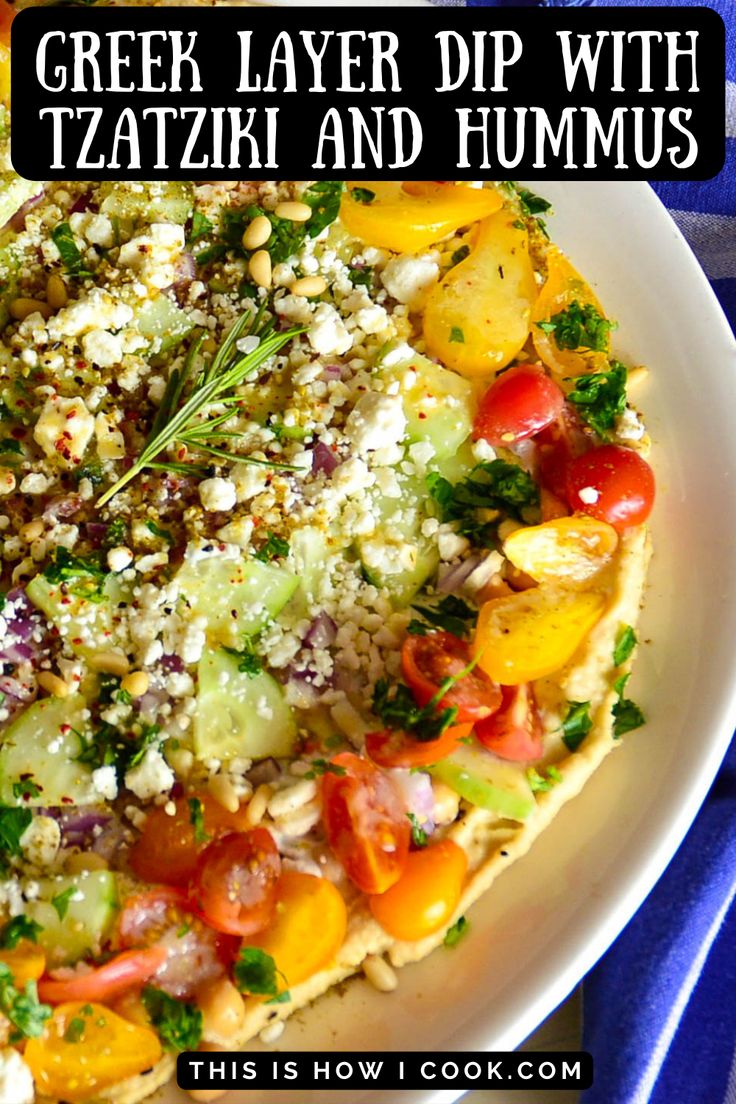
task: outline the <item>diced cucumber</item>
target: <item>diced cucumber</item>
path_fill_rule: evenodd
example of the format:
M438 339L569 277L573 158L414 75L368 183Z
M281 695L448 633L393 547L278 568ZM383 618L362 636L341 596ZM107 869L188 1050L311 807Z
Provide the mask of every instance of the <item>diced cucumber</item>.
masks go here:
M101 870L76 875L39 879L39 896L26 905L26 914L43 928L38 937L39 944L46 951L48 967L52 968L73 963L92 951L98 953L110 931L118 909L118 892L116 875L112 871Z
M411 358L380 369L381 375L400 382L405 416L407 420L406 436L410 442L427 441L433 446L436 458L452 456L471 433L475 405L473 387L467 379L436 364L416 352ZM406 386L407 375L410 368L415 372L411 386Z
M239 560L213 555L183 564L177 575L181 595L185 598L194 614L206 618L208 633L212 641L234 648L242 646L243 637L259 632L269 619L277 615L293 595L298 585L298 579L284 568L254 560Z
M100 187L102 194L106 193L100 207L102 213L116 218L150 223L165 222L184 224L191 215L193 207L193 196L191 183L168 181L166 182L145 182L141 184L132 184L124 182L104 182Z
M356 547L367 578L377 586L389 588L393 603L399 607L406 606L437 569L440 560L436 544L422 534L421 528L428 515L427 508L429 501L424 481L416 477L400 479L402 493L400 498L389 498L383 495L374 495L374 513L380 520L374 532L357 540Z
M199 664L197 706L194 722L194 750L199 758L216 757L220 759L239 757L248 758L283 757L292 754L297 734L296 724L291 710L285 699L281 686L266 671L252 677L238 670L238 658L222 650L205 651Z
M163 353L178 345L193 330L193 325L188 314L182 310L165 295L161 294L157 298L148 300L136 310L136 320L138 328L143 336L147 338L153 347L152 351L156 354Z
M290 539L291 555L301 591L305 599L311 603L319 602L321 594L321 585L325 578L325 563L329 556L334 554L337 549L330 547L328 535L323 531L312 526L308 526L292 533Z
M4 226L25 202L42 192L44 186L38 182L23 179L13 172L0 173L0 226Z
M18 272L20 265L21 253L15 242L11 241L4 245L0 246L0 327L4 327L10 318L8 307L9 302L16 297L18 289ZM24 411L27 418L29 412L27 402ZM13 388L5 388L3 392L10 391L12 398ZM12 404L5 402L8 407Z
M523 767L502 761L478 745L462 745L450 756L428 768L432 775L445 783L468 802L497 814L501 817L522 821L526 819L535 807L535 800Z
M75 653L82 656L88 656L100 650L109 649L119 643L123 632L121 613L117 606L130 598L130 588L118 576L108 575L103 585L103 596L100 601L94 602L70 592L67 586L50 582L40 573L33 578L26 588L27 597L57 628L61 636Z
M467 441L461 445L457 451L450 456L444 457L430 462L430 467L450 482L454 484L468 477L478 462L473 455L471 443Z
M32 704L5 731L0 749L0 803L5 805L60 806L91 804L101 798L92 784L91 770L87 765L75 761L82 748L81 738L89 731L87 702L81 694L63 698L47 697ZM34 796L24 797L23 781L32 783L40 791Z

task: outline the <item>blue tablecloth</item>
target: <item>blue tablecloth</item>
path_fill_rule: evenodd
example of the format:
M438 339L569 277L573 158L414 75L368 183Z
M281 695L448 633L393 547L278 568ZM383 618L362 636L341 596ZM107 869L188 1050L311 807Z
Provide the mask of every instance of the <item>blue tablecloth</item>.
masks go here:
M596 1085L583 1096L584 1104L736 1104L736 766L735 742L694 825L660 881L625 930L584 981L584 1047L594 1055ZM700 261L734 329L736 325L736 3L732 0L714 0L708 5L720 13L727 25L727 152L725 168L717 178L703 182L663 182L654 185ZM525 0L467 0L467 6L524 6ZM606 0L606 6L646 6L643 0ZM659 0L660 6L695 6L698 0ZM590 0L549 0L548 6L585 3ZM436 0L442 3L463 5L466 0Z

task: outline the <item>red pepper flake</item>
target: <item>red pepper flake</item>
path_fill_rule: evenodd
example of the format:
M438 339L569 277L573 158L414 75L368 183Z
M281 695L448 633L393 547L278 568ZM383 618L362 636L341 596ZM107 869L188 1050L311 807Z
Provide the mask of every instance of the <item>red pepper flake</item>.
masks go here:
M75 803L74 799L68 796L64 795L61 798L62 804L69 805L74 805Z
M424 412L419 411L418 415L419 419L423 420L427 418L427 414Z
M69 420L75 418L78 414L77 408L73 408L66 413L66 419Z

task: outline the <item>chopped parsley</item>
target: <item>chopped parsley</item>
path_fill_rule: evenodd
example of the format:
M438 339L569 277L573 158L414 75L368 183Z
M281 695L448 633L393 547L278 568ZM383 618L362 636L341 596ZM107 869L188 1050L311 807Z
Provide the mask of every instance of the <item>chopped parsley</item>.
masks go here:
M276 558L280 558L288 555L290 548L289 543L285 540L277 536L271 531L269 531L266 543L255 554L255 558L260 561L266 563L271 561Z
M416 605L412 606L424 619L429 625L441 630L449 632L458 637L465 637L476 622L478 615L478 611L473 609L461 599L453 595L447 595L435 607L429 607ZM426 635L429 627L416 620L412 620L408 627L408 631L417 635Z
M646 719L641 709L631 700L624 696L625 688L630 676L629 672L615 681L614 689L618 695L618 700L614 705L612 711L614 719L613 736L618 739L627 733L640 727L646 723Z
M233 968L233 976L236 985L241 992L272 997L276 997L278 993L278 976L287 984L289 984L283 974L277 969L275 961L272 956L259 948L246 946L242 947Z
M254 640L250 638L246 638L242 649L238 650L227 647L223 650L238 659L238 671L247 675L252 678L261 673L263 669L263 661L261 656L256 652Z
M113 548L124 544L127 538L128 532L127 522L121 517L117 517L109 525L103 542L104 548Z
M163 540L170 545L174 544L175 540L171 532L158 526L153 520L148 520L146 523L146 528L156 537Z
M19 441L12 438L5 438L0 441L0 452L4 454L15 454L22 455L22 447Z
M202 212L195 210L192 217L191 226L186 242L186 248L190 249L194 243L205 237L209 236L214 230L214 225Z
M570 701L568 705L568 711L562 725L562 739L568 749L573 753L579 747L592 727L592 721L589 714L590 702L580 702Z
M458 710L457 706L438 708L446 692L469 671L471 665L458 675L445 679L432 699L423 708L418 706L409 687L400 683L396 685L392 694L389 681L385 678L379 679L375 685L372 707L374 712L386 727L406 732L418 741L429 742L438 739L447 728L456 721Z
M72 276L81 278L91 276L91 272L85 269L81 252L78 247L69 223L64 222L57 225L51 232L51 237L59 252L62 263L67 272Z
M519 186L512 181L505 181L501 184L511 196L515 196L518 202L520 211L524 217L533 227L537 227L545 237L549 237L546 225L541 215L551 210L551 203L542 197L525 188ZM513 224L519 229L525 229L527 224L523 220L519 220Z
M566 396L577 408L582 420L592 428L601 439L608 440L617 419L626 410L626 394L627 368L618 361L612 361L610 371L575 378L576 388Z
M449 343L465 343L465 338L463 330L457 326L452 326L450 332Z
M189 798L188 803L190 814L190 822L194 829L194 838L196 843L204 843L208 841L210 837L205 828L204 821L204 812L201 800L197 798Z
M160 726L146 724L142 726L140 735L124 734L110 724L103 723L87 742L80 733L77 733L84 748L77 757L77 761L88 764L94 769L110 765L115 767L118 782L121 782L127 770L138 765L143 759L148 748L159 744Z
M613 654L613 661L615 666L620 666L628 660L637 644L637 637L634 628L630 625L626 625L621 628L617 637Z
M454 948L467 933L470 925L465 916L461 916L456 923L449 928L443 940L444 945L449 948Z
M428 836L426 832L421 826L417 817L414 813L408 812L407 816L411 824L411 839L415 846L419 848L423 848L427 846L428 842Z
M348 275L351 282L354 286L364 286L369 288L373 286L374 276L374 269L370 266L363 266L361 267L350 265Z
M148 985L143 988L141 996L145 1007L166 1049L177 1051L196 1050L201 1039L203 1018L201 1010L194 1004L175 999L160 989Z
M69 886L68 888L55 896L51 900L51 904L55 910L60 920L64 920L67 914L70 901L77 892L76 886Z
M311 768L302 776L308 779L313 779L323 776L328 773L338 776L345 776L347 772L345 768L322 758L318 758L311 761Z
M562 776L560 772L553 764L538 771L533 767L528 768L526 772L526 776L532 792L547 792L562 780Z
M52 1015L52 1007L39 1003L36 983L33 979L27 982L24 991L19 991L14 984L14 978L7 964L0 960L0 1010L15 1029L9 1038L11 1043L16 1042L23 1038L38 1038L43 1032L45 1023Z
M42 788L32 780L32 775L22 776L20 780L12 784L12 790L13 796L20 800L29 801L33 798L40 796Z
M97 558L84 558L76 556L63 546L57 546L54 551L52 561L43 571L43 576L51 583L67 585L68 592L93 602L103 601L103 587L107 574Z
M364 205L368 205L374 201L376 197L376 193L367 188L361 187L355 187L349 191L351 199Z
M38 935L43 931L43 926L23 915L18 915L5 924L0 932L0 947L8 950L16 948L20 940L26 940L36 944Z
M80 1042L83 1038L86 1026L85 1020L81 1017L74 1016L68 1023L63 1037L66 1042L74 1044Z
M604 317L593 304L587 303L583 305L577 300L573 300L567 308L554 314L546 321L536 323L537 327L549 334L553 334L557 347L562 350L585 349L598 352L604 352L608 350L610 333L618 325Z
M459 521L459 532L468 537L476 544L489 545L495 542L495 526L479 518L478 510L502 510L516 519L520 519L523 510L539 505L539 489L530 475L519 465L499 459L475 465L470 476L454 485L434 471L427 478L427 485L431 495L440 508L442 522Z
M292 1000L291 994L287 989L279 994L267 1001L266 1004L273 1005L288 1003Z
M454 251L451 257L452 265L456 265L462 262L470 253L470 248L466 243Z
M27 808L0 806L0 850L10 855L20 855L22 851L20 844L20 840L33 818L31 810Z

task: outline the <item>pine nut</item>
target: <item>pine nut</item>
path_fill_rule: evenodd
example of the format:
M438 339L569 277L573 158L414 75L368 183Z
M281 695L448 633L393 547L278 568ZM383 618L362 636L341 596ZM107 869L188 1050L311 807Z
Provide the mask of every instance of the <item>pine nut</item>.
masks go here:
M25 557L15 568L12 573L11 578L13 583L26 582L36 573L36 565L34 561L31 557Z
M141 697L147 692L150 682L149 677L146 672L140 670L129 673L122 679L120 689L126 692L133 698L137 698Z
M246 814L246 820L249 826L253 827L260 823L266 811L267 806L273 792L272 788L267 784L264 783L257 788L247 807Z
M306 222L312 215L312 209L308 204L297 201L286 201L278 204L275 210L276 216L293 222Z
M118 998L112 1005L112 1010L126 1020L144 1027L150 1027L151 1021L140 994L140 990L133 990Z
M107 556L107 564L111 571L116 573L126 569L132 562L134 557L132 551L128 548L124 546L116 546L108 551Z
M283 1021L277 1021L266 1026L259 1034L259 1040L266 1045L274 1043L283 1033L285 1029L285 1025Z
M94 852L75 852L67 857L64 864L65 871L70 874L76 874L90 871L107 870L109 865L106 859L102 856Z
M48 305L55 310L63 308L68 303L68 296L66 286L62 278L58 274L53 274L48 278L46 292Z
M259 215L250 222L243 234L242 239L242 244L245 249L250 250L255 250L266 244L271 234L272 227L269 219L264 215Z
M40 671L37 676L37 681L40 687L53 696L59 698L65 698L69 692L69 688L66 682L57 675L49 671Z
M381 992L392 992L397 988L398 979L394 970L382 957L375 955L369 955L363 960L362 967L364 975L374 988Z
M320 295L327 289L327 283L323 277L319 276L308 276L296 280L289 290L292 294L309 298Z
M627 380L627 384L631 387L637 386L643 382L648 376L648 369L643 366L638 366L628 370Z
M226 774L216 774L211 777L208 782L208 791L215 801L223 808L231 813L236 813L239 808L239 799L231 781Z
M209 982L196 990L196 1002L202 1013L204 1034L229 1038L237 1033L243 1026L245 1015L243 997L233 983L226 977L220 977Z
M459 797L457 793L444 783L437 780L432 780L432 787L434 804L432 818L436 824L441 825L451 823L456 819L459 809Z
M314 801L280 817L275 822L278 830L286 835L297 838L306 835L319 821L321 817L321 806L319 801Z
M120 653L110 651L106 652L102 651L97 653L89 658L89 665L95 670L104 673L115 675L121 677L128 673L130 666L129 662L126 656Z
M20 527L18 534L21 540L27 543L31 543L43 534L45 528L43 520L39 519L35 519Z
M266 288L271 287L272 277L272 267L270 255L266 250L260 249L251 256L249 263L249 272L252 278L258 286Z
M19 321L23 321L33 313L40 313L46 320L50 317L53 311L50 305L46 302L30 298L20 297L11 301L8 308L10 314L12 318Z
M188 1091L189 1098L197 1104L210 1104L215 1101L220 1100L229 1091L226 1089L193 1089Z
M275 793L268 803L268 813L273 818L282 817L296 811L313 800L317 793L317 783L312 779L304 779Z

